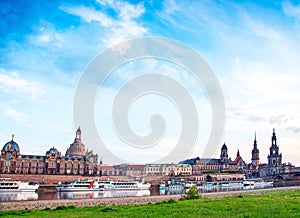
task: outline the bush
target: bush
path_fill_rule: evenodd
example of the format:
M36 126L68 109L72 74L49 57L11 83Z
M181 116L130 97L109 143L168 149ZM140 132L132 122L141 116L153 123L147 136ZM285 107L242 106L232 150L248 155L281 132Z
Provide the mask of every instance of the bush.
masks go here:
M77 208L73 205L68 205L70 206L59 206L54 209L55 210L59 210L72 209Z
M105 207L107 208L103 208L102 211L103 212L115 211L116 209L115 208Z
M169 199L166 203L177 203L177 201L173 199Z
M187 200L198 199L202 196L198 193L197 186L192 186L192 188L184 195L182 197L183 200Z

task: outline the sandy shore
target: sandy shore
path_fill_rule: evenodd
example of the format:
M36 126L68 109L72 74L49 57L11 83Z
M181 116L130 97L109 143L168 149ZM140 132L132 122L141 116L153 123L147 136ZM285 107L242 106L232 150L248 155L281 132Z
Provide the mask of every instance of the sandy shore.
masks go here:
M48 200L28 201L6 202L0 202L0 210L32 210L36 209L41 210L47 208L54 209L59 206L66 206L73 205L77 207L100 206L128 205L152 204L163 201L166 201L170 199L179 200L181 197L181 195L169 195L165 196L158 196L136 197L113 198L83 199L75 199L53 200ZM267 189L253 190L235 191L225 192L203 193L201 197L210 198L216 198L244 194L254 194L269 193L281 191L298 190L300 189L300 185L296 187L284 187Z

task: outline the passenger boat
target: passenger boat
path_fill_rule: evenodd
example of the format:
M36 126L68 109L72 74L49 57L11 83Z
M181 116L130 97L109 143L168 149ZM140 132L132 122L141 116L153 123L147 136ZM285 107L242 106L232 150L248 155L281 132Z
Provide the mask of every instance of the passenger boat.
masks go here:
M152 184L146 183L144 183L140 181L103 181L99 183L101 187L101 189L106 190L149 190L151 185Z
M252 180L244 180L243 182L243 186L254 186L254 181Z
M4 179L0 179L0 193L5 192L34 192L39 188L39 184L35 184L31 182L24 182L20 181L12 180L8 178L2 178Z
M79 181L72 181L69 185L65 187L61 186L56 186L56 189L61 192L69 192L86 191L101 191L100 187L99 186L99 182L94 180L89 180L81 181L77 180Z
M88 191L96 191L117 190L149 190L151 184L138 181L111 181L107 180L107 181L88 180L86 181L75 181L71 182L67 187L56 186L57 191L66 192Z

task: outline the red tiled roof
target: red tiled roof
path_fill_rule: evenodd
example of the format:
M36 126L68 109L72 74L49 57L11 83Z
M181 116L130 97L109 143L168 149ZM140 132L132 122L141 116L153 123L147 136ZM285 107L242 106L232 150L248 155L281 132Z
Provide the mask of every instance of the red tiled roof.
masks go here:
M239 163L237 162L241 159L240 155L239 157L235 157L237 158L233 161L236 163Z

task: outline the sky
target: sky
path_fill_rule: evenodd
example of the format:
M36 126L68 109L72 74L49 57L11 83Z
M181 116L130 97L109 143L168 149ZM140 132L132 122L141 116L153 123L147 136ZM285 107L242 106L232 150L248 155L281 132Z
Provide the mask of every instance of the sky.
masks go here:
M216 149L214 157L219 157L222 144L226 143L230 158L235 159L238 148L245 162L250 163L254 137L256 131L261 163L266 163L273 129L275 127L280 151L283 155L283 162L299 166L300 116L300 75L300 4L290 1L177 1L173 0L159 1L126 1L104 0L72 1L21 1L1 0L0 5L0 145L11 140L11 134L15 134L15 140L19 145L22 154L43 154L53 146L64 154L75 137L76 127L73 116L73 106L77 86L87 66L98 55L106 49L121 42L141 37L154 36L175 40L188 46L201 55L212 69L222 89L225 103L225 127ZM94 113L96 127L105 147L125 162L132 163L152 163L163 157L175 147L181 131L181 115L175 102L161 95L150 94L141 96L133 102L128 113L129 123L134 132L141 135L149 134L149 124L152 114L160 114L165 120L166 130L160 143L150 148L143 149L125 145L115 131L112 120L113 100L123 85L137 76L149 73L167 75L182 85L192 97L199 116L198 141L186 158L201 156L207 143L212 124L211 106L205 89L194 81L193 76L176 64L161 60L151 58L133 61L118 67L105 81L97 95ZM114 164L102 154L101 146L91 143L85 135L89 131L82 128L82 139L87 148L92 149L102 157L104 163Z

